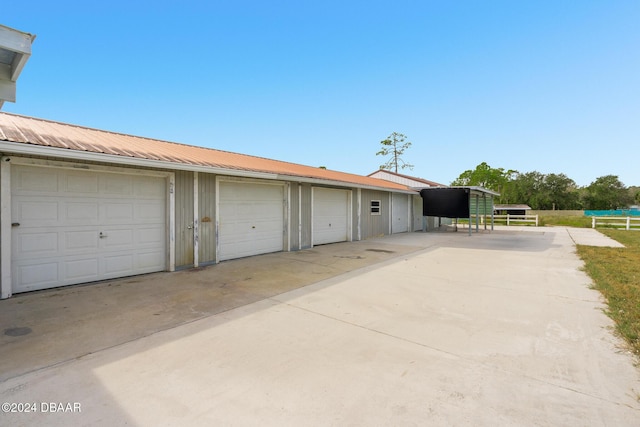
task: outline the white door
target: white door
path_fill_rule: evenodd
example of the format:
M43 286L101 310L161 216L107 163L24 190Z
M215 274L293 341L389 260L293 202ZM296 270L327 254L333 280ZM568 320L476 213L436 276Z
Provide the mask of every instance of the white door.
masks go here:
M404 194L392 193L392 233L399 233L408 231L409 218L408 195Z
M280 184L261 184L230 182L222 181L219 187L219 249L218 260L226 260L284 250L284 186Z
M349 206L349 191L314 187L313 190L313 219L312 223L313 229L313 245L332 243L345 241L349 240L350 211Z
M166 180L161 177L63 169L59 168L15 165L12 169L11 183L12 191L12 260L13 292L16 293L165 270L166 266Z
M422 213L423 211L422 200L421 196L414 195L412 196L413 204L413 231L423 231L423 217Z

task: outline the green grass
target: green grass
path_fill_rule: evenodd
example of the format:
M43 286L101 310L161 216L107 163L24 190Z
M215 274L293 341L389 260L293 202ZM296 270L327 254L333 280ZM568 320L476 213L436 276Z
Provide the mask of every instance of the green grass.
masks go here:
M626 248L619 248L597 247L578 245L578 254L585 263L585 271L590 275L594 282L594 287L604 295L608 306L606 312L616 323L616 330L629 344L633 352L640 357L640 232L623 230L601 229L602 233L624 244Z
M592 224L592 219L583 215L578 216L544 215L539 215L539 226L549 226L553 225L562 226L566 226L582 228L590 228Z

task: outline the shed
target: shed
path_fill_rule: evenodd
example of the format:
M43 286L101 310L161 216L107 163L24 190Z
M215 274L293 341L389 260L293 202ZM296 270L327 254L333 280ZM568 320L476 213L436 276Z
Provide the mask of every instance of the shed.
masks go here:
M0 203L1 298L17 293L146 273L202 266L236 258L272 252L300 250L321 244L365 239L392 232L391 203L394 197L410 198L419 194L408 186L359 175L190 145L151 139L0 112Z
M475 223L476 233L479 229L480 218L483 217L483 223L486 230L487 224L487 215L491 216L491 230L494 226L493 215L493 198L500 194L481 187L473 186L455 186L444 188L425 188L420 191L423 201L423 215L427 217L449 218L454 219L468 218L469 224L469 233L471 236L473 220L475 219Z
M414 190L419 191L424 188L447 187L443 184L421 178L398 173L388 170L379 170L367 175L371 177L408 186ZM422 211L423 207L422 197L414 196L410 202L410 207L412 214L413 221L411 225L412 231L420 231L434 227L434 223L435 218L429 217L423 217ZM394 196L391 205L394 224L401 224L404 217L405 217L403 207L405 204L400 196Z
M527 211L531 210L531 207L525 204L496 204L494 207L494 211L496 215L526 215Z

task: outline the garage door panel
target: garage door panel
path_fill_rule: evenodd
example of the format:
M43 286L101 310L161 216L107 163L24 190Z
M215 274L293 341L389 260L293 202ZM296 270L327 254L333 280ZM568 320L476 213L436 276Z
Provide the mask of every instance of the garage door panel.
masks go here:
M65 272L64 276L66 283L76 283L93 281L98 280L99 276L98 260L95 258L86 258L82 259L73 259L63 262Z
M165 183L156 179L148 177L140 177L134 182L133 193L136 198L156 200L160 198L163 198L166 190Z
M103 232L103 236L100 240L102 248L107 249L134 249L134 230L130 228L126 228L124 229L106 229Z
M23 233L19 235L14 244L18 247L14 248L18 254L33 254L39 256L49 256L54 255L58 252L59 246L59 238L58 233L54 232L40 231L42 232L33 232Z
M87 251L89 250L94 253L98 250L98 237L96 231L92 230L78 230L76 231L69 231L63 232L64 240L64 247L68 252Z
M160 202L152 203L154 202L143 202L135 205L133 215L134 221L138 222L142 222L146 223L151 221L159 223L164 223L164 203Z
M134 258L133 254L117 254L119 255L104 256L103 273L106 277L112 277L119 276L128 275L132 274L134 262Z
M152 228L137 228L137 238L136 240L137 246L149 246L153 247L164 242L165 238L165 233L163 229L159 229L160 228L156 227Z
M41 192L47 193L58 192L58 171L54 169L31 167L24 167L13 175L12 183L13 193L16 194L34 192L40 193Z
M62 191L70 193L79 193L93 197L98 191L98 176L94 175L89 175L85 173L75 173L69 172L64 174L62 180Z
M392 194L392 233L408 232L409 228L409 207L408 203L409 203L408 195L400 194Z
M219 250L219 259L224 260L266 253L282 251L284 247L284 204L284 187L279 185L223 182L220 186Z
M161 270L164 266L164 262L162 262L164 255L162 251L155 250L153 251L145 252L141 251L136 254L136 266L144 272L153 272Z
M133 223L134 219L132 203L123 203L103 202L101 205L101 222L107 224L127 222L128 223Z
M164 270L166 261L166 178L152 176L124 175L105 172L83 171L16 165L11 171L12 203L12 221L20 223L19 227L12 228L12 272L14 293ZM135 196L136 190L145 196ZM99 238L100 231L107 237Z
M109 195L130 196L134 196L133 177L128 175L112 174L105 174L100 176L100 192Z
M40 262L22 265L17 268L15 272L17 277L16 278L19 282L24 284L23 291L42 289L54 286L59 286L59 277L58 273L59 263L54 261L47 262L39 261Z
M70 222L79 222L83 224L91 223L96 224L98 223L98 215L99 209L97 200L92 202L68 202L64 203L63 213L64 211L63 221Z
M27 200L23 201L17 201L15 209L20 220L21 225L25 226L28 225L34 226L51 225L56 225L59 220L59 205L57 201L34 201ZM27 222L31 222L31 224L27 224Z
M313 193L313 245L341 242L349 240L348 232L349 230L349 190L343 190L320 188L314 188Z

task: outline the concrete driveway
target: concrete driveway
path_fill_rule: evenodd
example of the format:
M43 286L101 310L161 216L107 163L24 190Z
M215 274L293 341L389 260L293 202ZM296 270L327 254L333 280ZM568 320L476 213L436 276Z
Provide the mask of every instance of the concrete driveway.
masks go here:
M4 377L0 385L0 401L12 403L7 407L31 413L0 413L0 425L553 425L638 426L640 419L640 376L633 359L612 332L612 322L602 313L603 305L599 292L592 290L575 252L574 242L607 245L613 243L595 231L581 233L567 228L499 228L469 236L464 232L402 234L374 240L323 246L307 251L269 255L225 263L202 270L137 277L146 287L167 277L174 279L170 290L138 292L126 280L26 295L0 302L3 330L31 324L32 333L3 339L0 360ZM88 329L71 308L87 301ZM36 318L45 311L45 318L60 323L45 334ZM54 307L67 307L69 326L45 303L49 295ZM120 304L108 297L120 287ZM185 294L169 292L180 285L190 290ZM109 301L104 314L99 310L101 298ZM7 321L5 313L24 317ZM65 345L54 345L56 334ZM227 282L215 282L218 272ZM126 296L139 295L129 304ZM100 313L93 321L91 308Z

